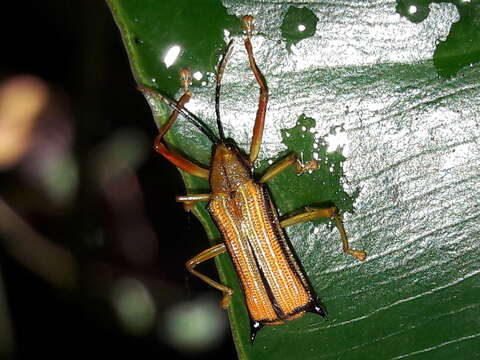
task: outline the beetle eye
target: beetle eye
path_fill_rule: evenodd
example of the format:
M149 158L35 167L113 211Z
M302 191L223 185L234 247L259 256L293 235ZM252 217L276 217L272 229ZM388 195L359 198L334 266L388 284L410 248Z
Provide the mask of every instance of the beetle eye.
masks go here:
M235 148L235 144L233 140L231 139L226 139L225 144L226 148L230 150L236 149Z

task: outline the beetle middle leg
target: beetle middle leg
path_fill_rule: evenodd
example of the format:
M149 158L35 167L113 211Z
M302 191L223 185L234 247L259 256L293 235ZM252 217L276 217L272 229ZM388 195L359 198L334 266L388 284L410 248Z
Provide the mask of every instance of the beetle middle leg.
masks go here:
M342 248L344 253L349 254L361 261L365 260L367 256L366 252L362 250L355 250L350 248L347 235L343 223L342 216L338 211L336 207L325 208L321 209L306 207L304 212L285 219L280 222L280 225L285 228L286 227L301 223L307 222L316 219L328 217L333 218L338 229L339 230L342 242Z
M232 289L215 281L207 276L200 273L194 269L197 265L216 256L226 252L226 248L224 243L220 243L222 244L217 244L203 251L191 259L186 263L187 270L201 279L207 283L211 286L223 292L223 297L221 301L221 305L224 309L229 305L233 291Z
M312 171L318 169L318 162L315 160L309 161L304 163L300 161L298 156L296 153L292 153L273 164L266 170L264 174L258 182L264 183L271 180L273 178L290 167L295 166L296 173L299 175L307 171Z
M248 56L250 67L260 88L260 94L258 107L256 117L253 133L250 149L249 159L252 164L254 163L258 156L262 141L267 105L269 96L267 84L257 65L253 54L253 50L250 38L253 30L253 17L249 15L242 17L243 26L246 33L246 37L244 41L245 46Z
M211 194L195 194L193 195L187 195L177 196L176 199L177 202L182 202L186 211L190 211L198 202L205 202L210 200L211 196Z

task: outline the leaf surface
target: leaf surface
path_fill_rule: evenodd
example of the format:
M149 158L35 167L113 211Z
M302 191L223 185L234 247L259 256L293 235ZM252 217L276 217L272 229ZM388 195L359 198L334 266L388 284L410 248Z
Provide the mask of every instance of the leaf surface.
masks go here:
M248 151L258 99L258 87L250 71L243 45L239 17L248 14L255 15L256 27L253 42L256 60L268 83L271 95L267 116L265 135L256 172L260 174L271 162L292 151L300 152L304 160L319 159L320 170L297 177L292 169L274 179L268 186L282 216L306 205L333 202L345 213L345 224L353 247L365 249L370 255L363 264L342 253L338 233L329 222L319 221L287 228L288 235L303 266L329 314L328 323L312 313L281 326L266 327L260 331L253 347L249 342L249 321L238 281L227 255L218 257L217 265L222 281L235 289L234 301L228 311L237 351L241 359L459 359L476 359L480 354L480 216L480 120L480 66L479 2L381 1L293 1L199 0L195 1L151 0L108 0L126 45L136 82L178 99L178 69L188 67L194 72L193 97L187 107L214 128L214 69L227 39L235 38L235 50L224 77L221 108L226 133ZM208 166L212 144L186 121L179 121L167 137L170 146L197 163ZM211 242L219 242L219 234L203 206L196 206L195 213L204 226ZM182 174L189 194L208 192L208 182ZM165 122L169 111L161 102L149 101L158 124Z

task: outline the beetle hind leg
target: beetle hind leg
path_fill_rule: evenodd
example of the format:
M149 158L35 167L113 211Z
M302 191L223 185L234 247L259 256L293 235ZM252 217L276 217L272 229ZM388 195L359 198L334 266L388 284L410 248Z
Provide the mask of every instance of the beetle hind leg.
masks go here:
M341 238L342 242L342 248L343 252L352 256L356 258L361 261L365 260L367 256L366 252L362 250L356 250L350 248L347 235L344 226L341 214L338 211L336 207L324 208L317 209L319 208L306 207L304 212L285 219L280 222L281 227L286 227L297 224L321 218L329 217L333 219L340 233Z

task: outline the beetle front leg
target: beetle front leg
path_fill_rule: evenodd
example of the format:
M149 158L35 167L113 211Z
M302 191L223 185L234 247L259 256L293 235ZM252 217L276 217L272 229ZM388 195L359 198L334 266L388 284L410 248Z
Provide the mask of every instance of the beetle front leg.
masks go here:
M226 248L224 242L213 246L205 250L197 255L191 259L186 263L187 270L207 283L211 286L223 292L223 297L221 301L221 306L225 309L229 305L233 291L232 289L219 283L193 269L197 266L197 265L214 257L221 254L226 252Z
M163 156L175 166L188 173L195 176L207 179L209 178L209 170L201 167L195 164L181 156L169 150L162 141L164 135L172 126L178 118L178 112L174 110L171 114L166 124L160 129L159 133L155 139L154 146L155 151L156 151ZM177 104L178 108L183 108L185 104L191 99L191 93L189 89L189 86L191 82L191 72L187 69L182 69L180 72L180 79L181 85L184 89L184 93L178 101ZM162 100L163 98L158 94L148 89L140 87L139 89L144 95Z
M253 54L253 50L250 38L253 30L253 17L249 15L242 17L243 26L246 33L246 37L244 41L245 46L248 56L250 67L260 88L260 94L257 112L250 149L249 159L252 164L254 163L258 156L263 136L264 127L266 112L269 96L268 88L266 82L257 65Z
M292 166L295 166L296 173L299 175L305 172L310 172L316 170L318 167L318 162L315 160L309 161L304 163L299 160L298 154L292 153L273 164L266 170L264 174L258 182L264 183L270 180Z
M193 207L199 202L205 202L210 200L211 196L211 194L195 194L193 195L189 195L177 196L176 199L177 202L182 202L185 210L188 211L192 210Z
M286 227L301 223L302 223L321 218L329 217L334 219L336 226L339 230L342 242L342 248L344 253L349 254L361 261L365 260L367 256L366 252L362 250L355 250L350 248L347 235L344 226L341 214L338 211L336 207L333 207L321 209L306 207L304 212L285 219L280 222L281 227Z

